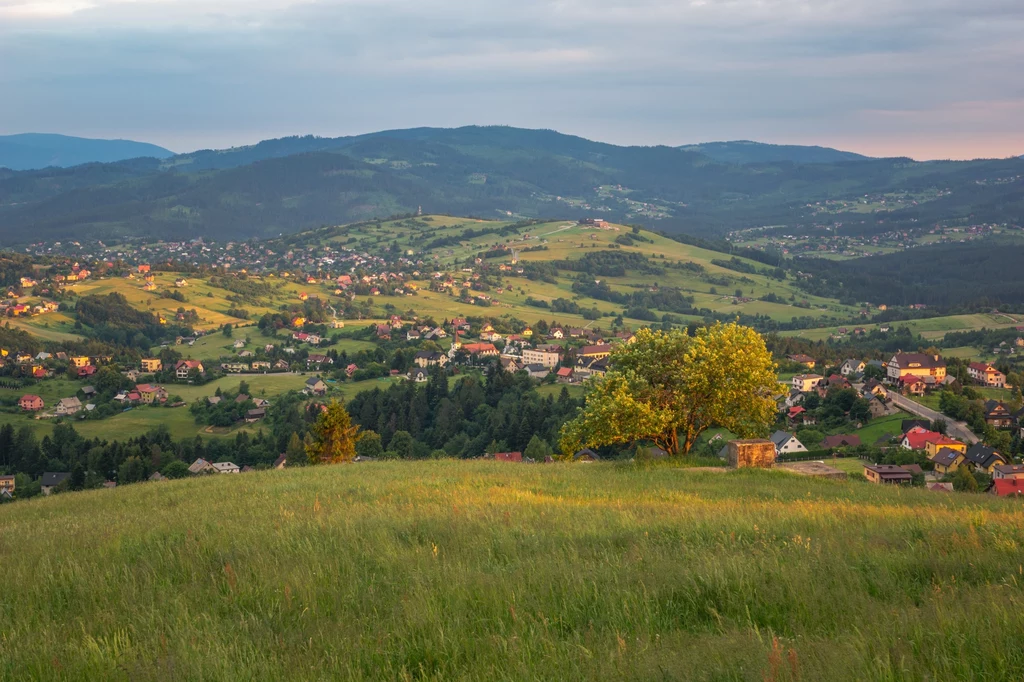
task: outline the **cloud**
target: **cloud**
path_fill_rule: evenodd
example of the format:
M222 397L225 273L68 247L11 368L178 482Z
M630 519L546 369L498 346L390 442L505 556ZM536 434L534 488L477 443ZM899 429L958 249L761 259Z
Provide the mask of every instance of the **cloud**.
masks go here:
M1024 3L1011 0L517 0L0 0L0 86L9 96L0 101L0 133L37 129L122 136L137 135L178 148L239 143L284 133L346 134L390 127L495 123L557 128L621 143L679 143L728 137L828 144L833 138L867 145L882 139L885 125L912 129L916 121L934 132L934 155L943 156L941 126L984 141L989 130L1020 130L1017 108L984 104L1014 100L1008 88L1024 69Z

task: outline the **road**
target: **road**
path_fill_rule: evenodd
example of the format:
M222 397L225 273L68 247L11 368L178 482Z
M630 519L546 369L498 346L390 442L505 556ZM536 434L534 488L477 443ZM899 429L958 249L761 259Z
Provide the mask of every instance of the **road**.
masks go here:
M980 439L962 422L955 421L944 415L920 404L893 391L888 391L888 397L895 406L916 416L933 421L941 419L947 423L947 435L960 440L969 444L976 444Z

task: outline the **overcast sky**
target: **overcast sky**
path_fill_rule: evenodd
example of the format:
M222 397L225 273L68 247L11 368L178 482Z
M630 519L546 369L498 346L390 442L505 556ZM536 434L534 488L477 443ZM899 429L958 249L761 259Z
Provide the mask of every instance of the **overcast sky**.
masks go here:
M237 145L290 134L344 135L400 127L499 124L552 129L619 144L672 144L739 139L833 146L874 155L950 158L1001 157L1024 154L1024 0L0 0L0 133L53 132L94 137L122 137L157 143L176 151Z

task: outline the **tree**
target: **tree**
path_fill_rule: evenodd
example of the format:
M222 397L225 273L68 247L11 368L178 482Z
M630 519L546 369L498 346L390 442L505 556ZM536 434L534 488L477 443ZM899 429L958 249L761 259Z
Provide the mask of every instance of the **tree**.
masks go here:
M189 469L187 464L180 460L174 460L165 465L161 472L164 477L171 479L179 479L187 477L189 474Z
M864 381L874 379L880 381L886 378L886 373L885 368L874 365L866 365L863 374Z
M222 332L225 337L231 338L233 334L233 328L231 323L225 323L222 329Z
M384 450L382 446L380 436L375 431L369 430L363 432L356 446L356 453L358 457L371 459L378 458L384 455Z
M977 492L979 487L977 481L970 471L968 467L964 466L959 466L953 476L953 484L954 490L962 492Z
M529 458L535 461L543 461L552 454L552 449L548 442L543 439L536 434L534 434L529 441L524 452L524 457Z
M389 458L396 459L408 459L412 458L414 445L414 441L411 435L406 431L399 430L395 432L389 443L387 454Z
M290 436L285 449L285 454L287 466L300 466L308 461L306 453L306 447L297 432L293 431Z
M931 430L940 433L944 435L947 434L947 430L948 426L947 421L943 419L937 419L932 422L931 426Z
M319 415L310 430L311 440L306 449L307 456L311 464L349 462L355 458L359 427L352 425L350 416L343 405L333 399Z
M146 470L145 465L139 456L131 456L126 459L118 469L118 483L122 485L143 481L146 477Z
M726 324L717 323L711 327L701 327L692 337L684 331L661 332L641 329L632 344L620 346L612 356L612 370L589 390L584 407L576 418L562 426L560 447L564 456L583 448L648 440L673 455L688 453L702 432L711 427L723 427L744 438L764 435L775 419L777 410L773 395L780 390L775 365L762 337L752 329L734 323Z

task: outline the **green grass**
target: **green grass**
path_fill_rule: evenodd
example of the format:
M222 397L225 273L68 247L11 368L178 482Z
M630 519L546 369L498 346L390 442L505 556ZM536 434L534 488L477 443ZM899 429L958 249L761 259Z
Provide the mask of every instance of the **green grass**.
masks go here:
M273 471L75 493L0 506L0 623L0 680L99 680L488 680L1020 680L1024 672L1021 548L1024 543L1024 510L1019 503L980 495L945 495L858 483L815 480L777 472L704 473L699 470L609 464L528 466L485 462L430 461Z
M870 420L862 429L853 432L860 438L862 443L866 445L873 445L881 439L901 434L901 425L903 420L912 418L909 414L901 412L896 414Z

